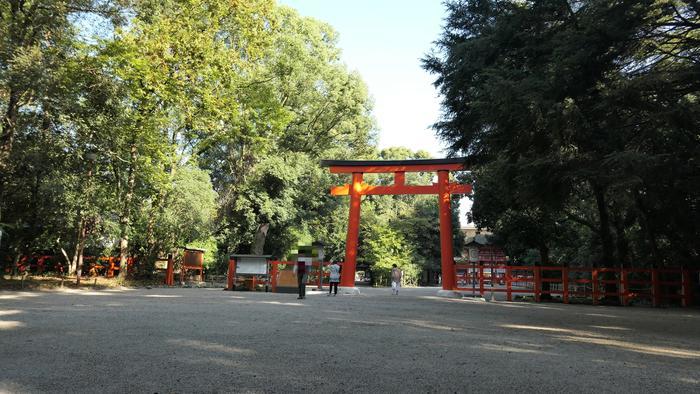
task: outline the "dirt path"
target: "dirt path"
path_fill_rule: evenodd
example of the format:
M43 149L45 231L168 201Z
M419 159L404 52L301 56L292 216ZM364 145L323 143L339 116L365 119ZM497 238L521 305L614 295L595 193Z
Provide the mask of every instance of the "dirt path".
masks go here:
M402 289L402 295L391 297L389 289L363 289L360 296L329 297L312 292L300 303L293 294L227 292L216 289L145 289L137 290L0 292L0 392L295 392L597 392L700 392L700 311L696 309L668 309L601 307L578 305L510 303L435 298L436 289Z

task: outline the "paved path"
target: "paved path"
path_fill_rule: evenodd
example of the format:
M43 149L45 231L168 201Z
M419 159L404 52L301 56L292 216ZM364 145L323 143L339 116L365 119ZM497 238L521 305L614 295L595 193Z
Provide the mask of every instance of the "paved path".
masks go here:
M437 289L402 289L402 295L392 296L389 289L363 288L360 296L328 297L311 292L301 303L293 294L226 292L216 289L148 289L109 291L0 292L0 392L107 392L138 393L241 392L558 392L700 392L700 311L696 309L663 309L494 302L467 299L457 300L433 297Z

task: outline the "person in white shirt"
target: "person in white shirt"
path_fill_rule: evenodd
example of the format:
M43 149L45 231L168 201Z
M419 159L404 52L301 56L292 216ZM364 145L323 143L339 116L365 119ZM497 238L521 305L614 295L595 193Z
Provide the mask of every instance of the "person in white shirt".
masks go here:
M337 295L338 287L340 280L340 275L342 268L336 262L332 262L329 266L329 293L326 295L330 296L332 292L334 296Z

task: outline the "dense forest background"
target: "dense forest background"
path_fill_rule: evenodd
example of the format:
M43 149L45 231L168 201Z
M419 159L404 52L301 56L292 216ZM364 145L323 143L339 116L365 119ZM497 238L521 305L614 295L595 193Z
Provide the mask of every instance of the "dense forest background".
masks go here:
M491 229L513 258L525 262L609 266L700 266L700 2L687 0L587 1L559 0L525 1L464 0L447 2L448 14L444 30L432 53L425 57L423 66L437 76L436 83L443 97L443 117L435 126L441 138L451 144L453 154L468 156L475 185L473 217L479 226Z
M330 187L350 181L319 166L320 159L394 159L427 158L429 154L400 148L378 151L370 97L361 78L342 64L335 31L328 25L266 0L227 1L207 0L145 0L123 1L93 0L11 1L0 2L0 108L2 116L0 150L0 252L5 270L16 270L23 256L46 254L59 256L69 274L83 266L83 256L119 256L123 265L130 256L137 261L135 275L149 277L156 259L171 253L179 257L183 247L206 248L205 263L214 271L223 271L229 253L265 253L284 259L299 245L321 240L327 244L326 259L343 261L348 199L329 196ZM415 282L421 269L439 266L437 198L433 196L371 196L363 203L360 264L372 267L377 275L387 271L394 262L403 267L410 282ZM407 182L432 182L431 174L411 174ZM368 183L392 182L376 174L365 178ZM459 243L457 213L455 204L455 240Z
M300 15L269 0L8 0L0 3L0 261L5 270L16 270L23 256L46 254L60 256L68 272L74 273L86 255L132 257L138 262L133 275L149 277L155 260L170 253L180 256L183 246L206 248L205 260L211 270L223 270L228 253L266 253L284 259L300 244L325 241L328 259L342 261L347 223L347 199L329 196L329 187L349 182L319 166L320 159L395 159L428 158L428 153L400 148L378 150L370 96L361 78L342 64L336 33L329 25ZM460 176L474 185L473 220L488 231L516 263L624 266L700 266L700 22L698 2L688 0L588 1L556 0L531 1L461 0L448 2L444 31L422 63L433 74L444 103L435 129L455 157L466 157L471 171ZM362 207L359 262L380 274L397 262L413 283L421 270L439 268L439 226L435 196L367 196ZM430 183L431 174L411 174L407 182ZM454 203L455 250L462 249ZM377 175L364 178L370 183L389 183L392 179Z

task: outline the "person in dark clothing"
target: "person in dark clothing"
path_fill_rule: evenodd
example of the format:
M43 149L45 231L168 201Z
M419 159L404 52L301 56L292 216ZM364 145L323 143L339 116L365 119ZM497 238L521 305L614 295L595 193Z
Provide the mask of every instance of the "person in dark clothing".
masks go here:
M307 277L306 262L300 258L297 262L296 266L298 285L298 299L305 299L305 292Z

